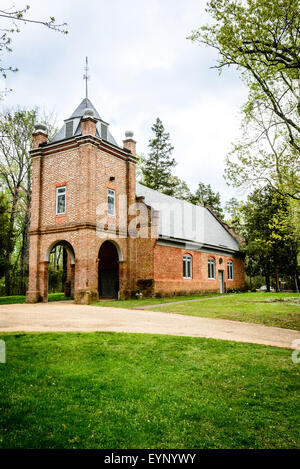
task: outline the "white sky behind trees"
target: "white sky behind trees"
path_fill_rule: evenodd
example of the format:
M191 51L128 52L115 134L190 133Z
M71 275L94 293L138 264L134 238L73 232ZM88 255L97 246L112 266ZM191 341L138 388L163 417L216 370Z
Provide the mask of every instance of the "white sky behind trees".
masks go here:
M83 79L85 56L89 57L89 97L103 119L110 123L110 129L117 142L121 145L125 130L133 130L137 145L137 153L146 155L148 151L148 141L152 136L151 127L157 117L161 119L174 147L173 155L178 164L174 172L195 191L199 181L211 185L213 190L221 192L223 205L230 197L243 197L241 192L227 186L223 178L224 160L232 142L240 135L240 108L246 99L247 91L233 69L224 71L220 77L215 69L209 69L216 63L216 53L211 49L199 46L186 39L190 32L210 20L205 11L206 0L88 0L29 0L30 8L27 18L46 20L53 15L58 23L68 22L68 35L64 35L35 24L18 24L22 32L13 35L12 54L2 54L2 65L20 68L16 74L9 73L6 81L1 80L1 90L5 87L13 89L0 104L2 108L17 106L29 108L38 106L47 113L55 112L57 127L61 126L64 119L69 117L85 95L85 85ZM27 0L1 0L1 9L13 7L20 9L26 6ZM7 26L9 22L0 17L1 28Z

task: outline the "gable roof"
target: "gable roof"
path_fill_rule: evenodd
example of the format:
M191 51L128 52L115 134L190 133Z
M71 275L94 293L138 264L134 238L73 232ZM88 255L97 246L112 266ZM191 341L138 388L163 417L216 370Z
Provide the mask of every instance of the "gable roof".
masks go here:
M239 252L239 246L237 241L206 207L194 205L188 202L171 197L137 183L136 186L136 192L138 197L144 197L146 204L150 206L155 210L159 211L159 237L167 239L196 243L198 245L214 247L219 249Z
M108 125L100 116L98 112L92 103L88 98L84 98L79 105L68 119L66 119L64 124L49 143L54 143L66 139L66 122L73 120L73 136L81 136L81 119L83 118L85 110L89 108L94 111L94 117L97 121L96 137L101 138L100 134L101 132L101 121L107 125L107 137L106 141L116 146L119 146L110 132Z

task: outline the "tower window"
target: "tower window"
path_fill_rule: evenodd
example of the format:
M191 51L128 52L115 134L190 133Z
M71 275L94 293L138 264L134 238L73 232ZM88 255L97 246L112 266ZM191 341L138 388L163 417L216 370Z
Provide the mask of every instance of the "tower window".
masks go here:
M192 256L190 255L184 255L183 258L183 278L190 279L192 278Z
M215 279L215 259L211 258L209 258L208 261L208 279Z
M111 189L107 189L107 214L111 216L115 216L115 191Z
M70 122L66 122L66 133L65 137L67 138L71 138L73 135L73 121L68 121Z
M227 268L228 280L233 280L234 276L232 275L234 274L233 269L233 261L228 261L227 264Z
M66 212L66 186L61 186L63 187L57 187L56 192L56 214L58 215L65 214Z

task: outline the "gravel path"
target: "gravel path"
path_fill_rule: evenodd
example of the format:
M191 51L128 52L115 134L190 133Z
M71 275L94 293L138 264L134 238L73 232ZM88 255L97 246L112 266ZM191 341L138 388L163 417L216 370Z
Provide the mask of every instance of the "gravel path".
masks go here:
M240 342L260 344L286 348L297 348L291 344L295 339L300 339L300 335L298 331L228 320L196 317L149 311L80 305L69 302L50 302L52 303L0 305L0 332L23 331L27 332L78 331L86 332L95 331L107 331L140 333L163 334L181 336L202 337L229 340Z

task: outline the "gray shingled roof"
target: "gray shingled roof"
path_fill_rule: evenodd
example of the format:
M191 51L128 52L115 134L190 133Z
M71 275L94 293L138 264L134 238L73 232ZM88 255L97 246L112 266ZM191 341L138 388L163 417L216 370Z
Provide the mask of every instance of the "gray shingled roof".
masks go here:
M94 110L94 117L99 120L101 120L101 118L97 111L90 100L88 98L84 98L80 104L73 113L70 117L70 119L77 117L82 117L84 113L85 109L89 108Z
M207 208L189 203L166 195L137 183L136 188L137 196L145 197L145 203L159 212L159 235L163 238L195 242L200 245L213 246L217 248L227 249L235 251L239 251L238 243Z
M69 119L66 119L66 121L73 119L75 124L73 131L74 131L73 136L81 136L81 120L84 114L84 111L88 108L93 109L94 113L94 116L97 121L103 121L100 116L98 112L92 103L88 98L84 98L82 101L72 114ZM56 134L52 140L48 143L53 143L65 139L65 123L60 130ZM114 138L107 128L107 141L112 144L118 146L118 145ZM99 132L97 128L96 136L100 138Z

